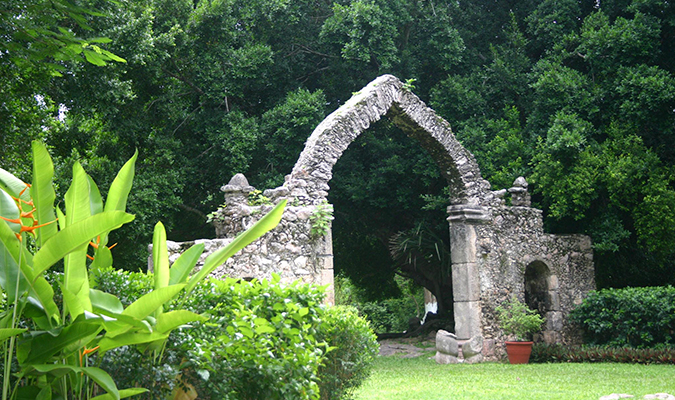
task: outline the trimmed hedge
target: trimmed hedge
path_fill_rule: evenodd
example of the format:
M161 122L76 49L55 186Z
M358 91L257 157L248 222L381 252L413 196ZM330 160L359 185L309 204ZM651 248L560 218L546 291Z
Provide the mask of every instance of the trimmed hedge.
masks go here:
M643 348L653 347L657 345L675 345L675 288L671 286L661 287L627 288L621 289L606 289L590 293L580 306L573 310L570 314L570 320L580 326L583 330L586 343L594 345L620 347Z
M586 347L576 346L568 347L558 344L550 345L538 343L533 346L530 361L534 363L545 363L568 362L582 363L597 362L633 363L646 364L675 364L675 349L671 348L639 349L630 348Z

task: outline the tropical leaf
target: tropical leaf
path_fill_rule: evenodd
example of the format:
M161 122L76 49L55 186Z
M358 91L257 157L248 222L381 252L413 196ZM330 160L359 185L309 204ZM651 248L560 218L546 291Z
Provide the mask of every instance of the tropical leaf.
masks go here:
M30 201L30 193L24 190L27 186L27 184L4 169L0 168L0 189L4 190L14 197L20 198L27 202Z
M38 141L32 141L33 163L33 175L30 193L35 209L34 215L40 225L48 224L37 230L37 244L38 248L57 232L57 225L51 222L55 220L54 206L55 194L52 181L54 173L54 167L50 156L44 144Z
M0 270L0 283L7 293L8 301L13 302L16 300L15 296L18 285L19 295L23 295L27 290L31 298L35 300L48 318L58 318L59 311L53 299L53 290L50 284L41 276L35 273L31 266L33 257L21 244L7 224L0 223L0 256L4 262Z
M0 331L0 343L11 337L16 336L22 333L27 331L27 329L9 328L1 328Z
M160 221L155 225L153 237L153 268L155 287L154 285L155 290L168 286L170 277L169 268L169 263L165 229L162 223Z
M95 289L90 289L90 297L92 304L92 308L102 310L112 313L122 313L124 309L122 304L119 299L115 296L111 294Z
M121 397L119 392L112 378L108 373L101 369L96 367L80 367L63 364L37 364L31 366L37 374L49 374L60 377L70 373L83 374L88 376L109 394L113 400L119 400Z
M208 318L186 310L175 310L163 314L158 317L155 329L157 332L164 333L169 333L174 329L182 325L197 321L203 322L209 319Z
M121 211L111 211L97 214L76 223L68 226L60 231L49 240L45 244L35 255L33 259L36 275L41 273L61 259L65 257L65 255L86 244L93 238L105 232L109 232L134 219L134 216Z
M71 319L76 319L79 315L83 314L86 308L82 301L80 297L68 290L65 284L60 284L65 308L70 315ZM85 311L91 311L91 306Z
M188 277L193 270L204 250L205 246L203 243L199 243L192 246L186 251L181 254L171 267L170 272L169 285L187 282Z
M98 320L88 320L80 318L57 332L30 332L34 335L29 339L26 339L19 344L17 351L17 360L23 365L47 363L58 353L67 348L79 348L83 347L93 340L102 329L102 323Z
M126 308L122 314L141 319L145 318L152 314L155 310L162 306L176 296L185 286L183 283L178 285L174 285L154 290L144 295Z
M119 171L109 190L105 206L105 211L114 211L112 210L122 211L126 210L126 205L129 193L131 189L134 176L135 164L138 154L137 149L134 154Z
M97 185L91 177L91 176L87 175L89 187L89 191L90 211L91 215L99 213L103 211L103 200Z
M104 336L98 343L100 351L105 351L123 346L135 345L162 341L168 338L169 333L151 332L152 333L132 332L129 332L113 337Z
M119 398L122 399L126 398L147 392L148 392L148 389L142 388L129 388L125 389L119 390ZM110 394L104 394L92 398L89 400L113 400L116 398Z
M18 220L20 216L20 211L16 203L10 195L5 191L0 189L0 216L1 216L7 219ZM11 228L14 233L20 233L21 225L15 222L5 220L1 222L6 224Z

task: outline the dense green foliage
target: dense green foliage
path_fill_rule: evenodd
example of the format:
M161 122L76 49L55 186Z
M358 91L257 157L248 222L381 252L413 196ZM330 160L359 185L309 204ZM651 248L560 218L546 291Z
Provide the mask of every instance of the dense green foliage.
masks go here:
M367 290L352 283L351 279L339 274L335 279L335 296L336 304L356 308L361 316L367 319L374 331L379 334L398 332L403 332L409 329L409 320L414 317L422 318L424 313L424 305L423 292L420 287L415 285L410 281L399 277L395 279L396 286L400 292L400 296L386 297L372 300L373 296L368 294Z
M574 363L606 363L610 362L623 363L652 364L675 364L675 349L666 347L650 349L621 348L585 346L566 346L559 344L550 345L542 343L535 343L533 347L530 362L537 363L576 362Z
M355 308L343 306L335 306L327 309L323 315L319 336L326 344L332 348L319 368L318 374L320 378L319 386L321 400L345 399L352 398L353 391L370 375L374 358L378 355L379 346L368 322L359 316Z
M583 330L586 342L590 344L620 347L646 348L658 345L675 345L675 288L671 286L659 287L630 288L616 289L606 289L591 293L582 303L570 313L570 320L578 324Z
M75 1L80 10L95 9L97 13L77 12L75 22L47 7L64 1L35 0L14 2L0 14L0 34L7 40L0 53L0 155L3 168L25 174L26 137L39 137L54 149L57 169L66 170L78 159L98 182L111 182L110 174L139 149L137 191L129 198L129 210L137 215L137 223L113 234L118 267L142 269L152 226L162 216L171 239L180 240L214 235L204 217L222 201L218 190L235 172L242 172L260 189L281 184L314 126L374 77L389 72L404 80L415 78L413 91L450 122L460 141L475 155L483 173L496 189L506 188L521 174L530 182L535 204L545 210L547 229L559 233L582 232L592 236L596 252L597 280L600 287L675 284L675 191L673 185L675 157L675 15L672 2L645 0L579 2L575 0L430 2L379 0L316 1L166 0ZM424 220L444 235L444 183L430 157L385 119L356 140L335 167L329 201L335 205L334 240L337 269L384 298L397 294L388 247L390 238ZM22 23L54 31L63 24L77 37L107 37L106 49L128 61L103 67L78 61L82 51L66 58L50 50L30 57L25 36L19 35ZM19 51L25 62L17 64L9 51ZM63 77L50 76L55 64ZM65 177L57 194L65 190ZM58 120L59 109L68 111ZM19 12L32 18L16 18Z
M205 322L208 318L185 309L182 305L196 286L233 254L277 225L286 204L285 200L227 245L207 256L198 272L192 273L204 248L203 244L195 244L169 265L165 230L161 223L156 224L153 235L153 256L154 276L151 290L142 282L127 286L141 288L144 293L125 303L113 294L95 289L96 273L112 268L112 258L108 241L110 232L133 220L134 216L124 212L133 181L137 152L118 172L104 200L96 184L77 161L73 166L73 177L62 207L55 207L54 165L45 145L35 140L32 144L33 161L32 180L29 185L0 167L0 272L0 296L3 300L0 312L0 353L3 365L2 399L119 399L146 392L145 388L118 388L114 379L104 370L90 363L91 354L126 348L143 352L155 371L162 360L168 338L175 329L193 322ZM62 273L54 274L56 265L62 268ZM176 305L167 311L174 299Z
M147 355L135 348L128 347L105 353L101 363L120 384L138 385L151 389L146 399L163 399L176 388L182 385L193 388L201 398L236 399L285 399L344 398L367 377L378 347L368 323L349 308L322 306L323 289L296 283L289 285L280 284L278 277L271 281L210 280L199 284L188 299L174 301L169 310L180 305L211 319L175 332L170 336L161 363L153 363ZM98 286L130 302L147 292L152 287L153 275L108 269L100 272L96 279Z

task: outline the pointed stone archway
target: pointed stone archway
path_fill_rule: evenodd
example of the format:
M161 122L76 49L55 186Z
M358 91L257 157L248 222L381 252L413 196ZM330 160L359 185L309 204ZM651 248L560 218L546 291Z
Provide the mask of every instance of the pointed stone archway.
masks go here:
M333 256L331 231L319 236L312 234L312 216L327 200L333 166L352 142L373 123L386 116L430 153L448 183L451 195L448 217L451 246L455 334L459 339L482 338L484 345L483 356L494 360L501 352L504 335L497 323L495 307L514 296L525 302L534 293L539 297L544 295L541 282L546 282L547 310L546 341L573 342L580 339L578 332L566 321L567 313L595 287L591 240L585 235L551 235L543 231L542 211L531 207L526 180L520 176L509 190L511 205L506 205L507 190L491 191L489 183L483 179L473 155L456 140L448 123L429 108L394 76L384 75L370 83L318 125L309 138L295 166L281 187L263 191L273 204L287 198L289 202L279 226L221 266L213 275L222 276L268 278L274 272L284 281L302 280L306 282L331 285L333 281ZM243 175L239 174L223 187L226 205L216 219L216 233L221 239L207 241L207 253L218 249L261 217L273 205L251 206L245 197L253 190ZM179 252L182 244L171 245ZM327 300L332 303L332 287Z
M374 80L319 124L307 141L305 147L285 184L290 189L290 195L304 203L317 204L327 201L333 167L350 144L373 123L385 116L389 118L408 136L417 140L437 164L443 177L447 180L451 195L449 212L455 330L458 337L467 339L480 333L480 291L476 258L476 234L473 226L488 220L483 207L495 202L495 196L490 190L490 184L482 178L479 168L472 154L457 141L448 123L429 108L399 80L391 75L385 75Z
M383 116L387 116L407 135L418 140L422 147L426 149L438 165L441 173L447 179L453 197L450 203L478 206L485 203L485 199L491 197L490 184L481 177L480 170L472 154L465 149L455 138L448 123L429 108L415 95L404 87L403 83L392 75L384 75L373 81L320 123L309 138L285 185L294 193L305 201L316 202L326 200L333 167L350 144L373 123L379 121Z

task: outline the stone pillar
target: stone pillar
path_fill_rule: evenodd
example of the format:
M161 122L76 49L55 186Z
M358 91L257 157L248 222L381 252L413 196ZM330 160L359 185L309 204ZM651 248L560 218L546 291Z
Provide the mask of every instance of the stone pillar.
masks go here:
M512 196L512 206L531 207L531 197L528 191L528 184L524 177L518 177L514 182L512 188L508 189L508 191Z
M477 239L475 225L485 223L489 218L482 207L463 205L448 206L450 231L453 295L455 324L455 334L459 340L466 340L482 333L481 324L480 280L478 270L476 244Z
M326 292L325 304L334 305L335 303L334 279L333 258L332 231L332 226L325 235L319 248L315 249L316 252L317 262L316 268L320 269L321 278L320 285L328 285Z
M248 196L255 188L250 186L246 178L243 174L239 173L233 176L227 185L222 186L220 190L224 193L224 197L226 206L223 212L224 215L222 220L214 223L217 237L222 238L233 238L245 230L240 217L236 216L241 213L242 207L247 207L248 203Z

